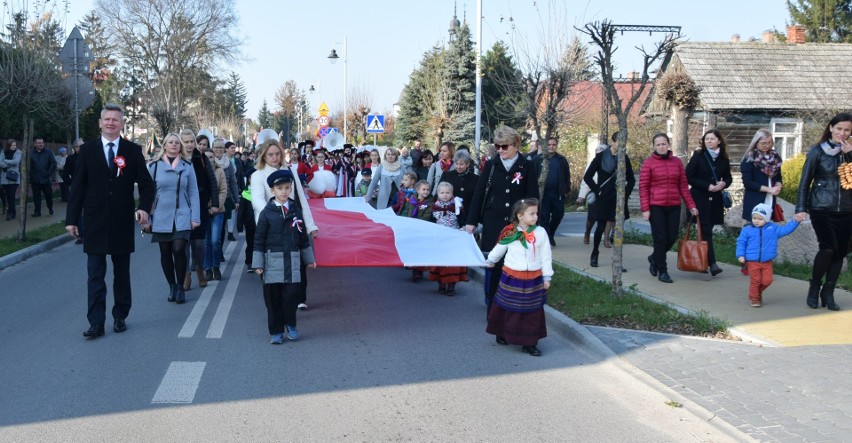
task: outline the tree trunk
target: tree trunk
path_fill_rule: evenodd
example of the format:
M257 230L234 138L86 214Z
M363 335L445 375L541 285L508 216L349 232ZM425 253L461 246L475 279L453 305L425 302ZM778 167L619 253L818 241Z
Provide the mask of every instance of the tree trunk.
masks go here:
M19 222L17 236L17 242L24 242L26 239L26 229L28 209L28 198L29 176L30 155L32 135L34 130L34 122L29 113L25 111L23 113L23 121L24 133L22 141L20 172L20 179L21 183L20 190L20 203Z
M625 213L626 185L626 145L628 134L628 129L626 117L623 119L619 119L619 132L616 143L618 147L617 160L616 187L617 192L616 205L616 214L614 232L612 270L612 293L613 297L619 298L624 295L623 290L622 271L623 267L623 240Z
M672 128L672 148L674 155L682 159L686 163L689 147L689 132L688 127L690 112L684 108L676 106L672 106L671 110Z

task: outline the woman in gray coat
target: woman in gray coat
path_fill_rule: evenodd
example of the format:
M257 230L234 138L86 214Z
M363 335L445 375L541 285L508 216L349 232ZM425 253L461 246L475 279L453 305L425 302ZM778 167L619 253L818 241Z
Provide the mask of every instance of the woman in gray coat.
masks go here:
M385 150L383 162L376 169L372 171L372 179L364 198L369 203L369 196L373 195L377 185L378 187L378 194L376 208L380 210L389 207L391 198L395 197L399 189L403 175L403 171L402 164L399 160L399 152L396 148L390 147Z
M20 183L20 172L21 152L17 150L16 141L12 139L8 139L0 157L0 193L6 209L6 220L11 220L16 218L16 204L15 202L17 189Z
M190 238L190 231L200 226L201 219L199 195L195 174L190 155L177 134L169 133L164 140L164 147L147 167L156 185L156 198L151 214L150 224L144 230L153 233L152 241L160 244L160 259L163 272L170 287L168 301L180 304L185 302L185 295L183 287L177 283L186 273L187 265L186 246Z

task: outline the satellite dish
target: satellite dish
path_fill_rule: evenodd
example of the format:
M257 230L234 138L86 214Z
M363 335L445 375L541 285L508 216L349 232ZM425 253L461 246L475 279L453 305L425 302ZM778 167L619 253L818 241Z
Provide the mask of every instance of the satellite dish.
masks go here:
M333 132L328 135L322 139L322 143L323 147L329 151L334 151L339 149L343 149L344 142L345 142L344 138L339 132Z
M268 140L273 139L278 141L278 135L272 128L268 128L262 130L257 136L257 145L261 145Z

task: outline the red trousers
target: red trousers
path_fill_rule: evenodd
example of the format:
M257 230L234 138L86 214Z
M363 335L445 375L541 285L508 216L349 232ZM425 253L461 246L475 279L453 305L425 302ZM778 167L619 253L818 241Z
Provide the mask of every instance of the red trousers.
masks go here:
M749 299L753 301L755 300L762 301L762 292L773 283L773 264L771 261L762 263L751 261L747 261L747 267L750 279L749 294Z

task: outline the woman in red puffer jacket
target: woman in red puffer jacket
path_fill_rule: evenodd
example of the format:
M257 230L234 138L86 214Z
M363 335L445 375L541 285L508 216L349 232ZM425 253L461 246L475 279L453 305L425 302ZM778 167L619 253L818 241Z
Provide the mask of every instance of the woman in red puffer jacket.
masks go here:
M670 140L667 134L657 133L652 140L654 151L643 164L640 174L640 204L644 220L650 221L654 252L648 258L650 265L650 273L664 283L673 283L667 271L666 253L674 244L677 239L680 220L681 198L694 216L698 216L698 211L689 191L682 161L673 155L670 149Z

